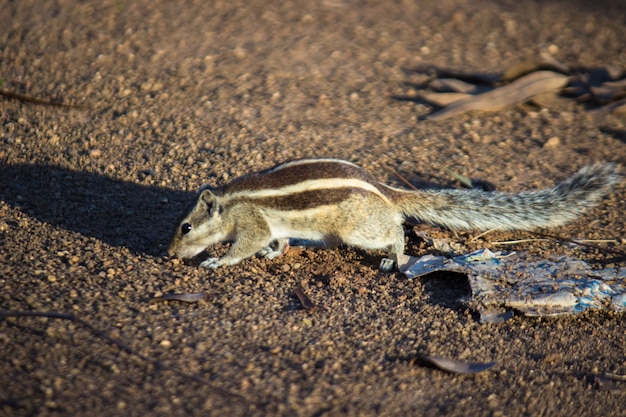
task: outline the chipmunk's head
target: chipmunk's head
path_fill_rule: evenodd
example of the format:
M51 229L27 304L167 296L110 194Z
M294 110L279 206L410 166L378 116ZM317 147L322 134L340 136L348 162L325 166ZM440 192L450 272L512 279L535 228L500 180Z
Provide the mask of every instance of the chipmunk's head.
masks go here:
M174 231L168 250L168 255L180 258L189 258L193 257L201 252L209 246L216 243L224 241L225 237L222 225L222 215L223 207L220 206L217 196L209 189L201 189L198 195L197 200L191 207L187 209L184 216Z

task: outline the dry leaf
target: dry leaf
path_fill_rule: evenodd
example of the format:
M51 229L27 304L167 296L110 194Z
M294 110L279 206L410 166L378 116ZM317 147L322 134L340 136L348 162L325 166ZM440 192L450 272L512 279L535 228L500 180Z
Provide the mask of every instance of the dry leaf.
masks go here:
M502 81L510 82L522 76L537 70L540 68L541 64L531 61L524 61L515 64L508 68L502 73L501 77Z
M432 81L429 85L429 87L435 90L442 92L449 92L471 94L477 92L477 86L473 84L457 79L450 78L441 78Z
M316 304L310 300L310 298L305 294L303 289L299 286L294 289L295 294L299 300L305 310L310 310L315 308Z
M626 94L626 85L622 85L618 82L604 82L601 86L597 87L590 87L590 89L595 98L602 102L605 102L618 99L624 97Z
M566 74L571 74L571 70L568 66L564 64L559 61L552 55L546 51L542 51L540 54L541 60L543 66L551 67L551 68Z
M568 76L550 71L537 71L518 79L511 83L488 92L461 100L452 104L444 109L431 114L427 119L432 120L441 120L470 111L496 111L504 109L526 101L538 94L558 90L567 84Z
M559 95L554 92L547 92L533 96L531 100L534 104L540 107L554 109L560 109L572 106L574 102L572 100Z
M153 297L150 301L167 301L172 300L186 302L191 303L196 302L203 298L207 294L204 292L199 292L195 293L171 294L166 294L162 296L158 297Z
M550 54L544 51L540 55L540 62L530 61L524 61L513 65L504 71L501 76L502 81L510 82L532 72L543 70L557 71L566 74L571 74L571 69L557 60Z
M592 110L590 110L589 114L599 115L610 114L608 113L617 114L623 114L626 110L626 98L613 102Z
M427 74L433 77L440 78L453 78L475 84L483 84L492 85L498 81L499 81L499 77L495 74L490 73L470 72L459 71L453 69L441 68L430 65L426 65L411 69L407 69L407 71L418 73Z
M485 371L491 368L497 364L495 361L486 363L475 363L459 360L449 359L437 356L423 355L418 355L419 359L435 366L440 369L453 373L466 374L472 374Z
M416 96L430 103L440 107L445 107L451 104L470 97L474 97L470 94L459 93L451 92L446 93L428 92L421 92Z

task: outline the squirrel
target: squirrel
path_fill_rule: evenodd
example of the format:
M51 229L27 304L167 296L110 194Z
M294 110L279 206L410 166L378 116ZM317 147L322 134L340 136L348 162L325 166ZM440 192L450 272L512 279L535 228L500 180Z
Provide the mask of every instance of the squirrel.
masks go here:
M480 190L440 189L406 190L385 185L353 163L336 159L303 159L283 163L263 171L242 176L218 188L203 186L191 206L185 211L168 248L168 255L191 259L213 244L229 241L233 243L228 252L220 258L209 258L200 263L201 267L213 269L223 265L233 265L256 254L271 259L282 254L290 239L297 239L332 247L343 244L367 250L382 249L390 255L379 264L382 271L391 271L404 251L404 222L409 219L453 229L504 230L522 230L563 225L597 203L622 178L615 163L591 165L583 168L571 177L552 188L514 193L491 192Z

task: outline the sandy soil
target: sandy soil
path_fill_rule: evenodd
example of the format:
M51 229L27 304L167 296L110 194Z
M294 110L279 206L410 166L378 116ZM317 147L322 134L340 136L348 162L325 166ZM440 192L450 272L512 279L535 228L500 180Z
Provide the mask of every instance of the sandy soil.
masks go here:
M404 70L425 63L472 71L498 72L547 48L560 60L572 65L626 67L626 7L616 1L495 1L445 0L416 2L266 1L0 1L0 76L5 90L87 106L89 110L58 108L0 98L0 310L73 313L128 348L122 348L77 322L35 316L0 319L0 415L85 415L447 415L451 416L624 415L625 383L594 385L592 374L626 374L626 328L623 315L598 312L549 320L516 317L502 324L483 325L463 301L470 291L464 276L435 275L412 281L376 271L381 254L343 248L332 250L295 249L273 261L253 259L214 272L161 256L178 215L202 183L218 185L239 175L297 157L332 156L356 162L387 183L402 184L383 164L395 168L412 182L456 186L444 168L491 182L504 192L548 186L594 161L626 162L626 119L615 116L594 120L581 105L550 111L527 106L488 115L467 115L436 123L420 120L433 109L423 104L390 99L390 95L407 93L412 75ZM626 238L624 183L597 207L570 225L551 231L557 235L594 239ZM413 362L418 352L479 362L498 361L496 369L472 376L451 375ZM510 247L542 254L565 253L602 265L625 263L623 256L557 242L533 242ZM497 233L472 242L475 234L432 229L430 233L473 247L491 247L492 241L528 238L526 233ZM207 291L207 296L196 304L149 302L155 294ZM303 310L293 291L299 284L318 306L314 312ZM417 256L433 250L410 233L406 251ZM624 244L607 244L612 249L626 251Z

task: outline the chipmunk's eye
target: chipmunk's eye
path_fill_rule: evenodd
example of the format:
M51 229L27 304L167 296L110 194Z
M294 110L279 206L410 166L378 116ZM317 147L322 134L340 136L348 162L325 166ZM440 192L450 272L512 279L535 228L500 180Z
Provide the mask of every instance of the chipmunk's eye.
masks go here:
M189 233L192 229L192 225L189 223L184 223L181 227L181 231L184 235Z

